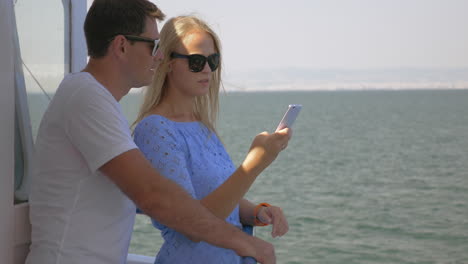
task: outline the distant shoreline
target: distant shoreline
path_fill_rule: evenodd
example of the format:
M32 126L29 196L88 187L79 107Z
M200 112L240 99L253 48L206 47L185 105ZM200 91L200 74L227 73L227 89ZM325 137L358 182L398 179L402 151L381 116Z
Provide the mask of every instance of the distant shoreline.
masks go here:
M223 79L224 89L229 92L264 92L287 91L358 91L381 90L389 91L410 90L468 90L468 67L454 68L405 68L371 69L314 69L295 67L283 67L281 68L271 68L253 69L249 71L225 71ZM34 75L45 89L54 91L59 84L63 77L57 67L48 70L44 65L31 65ZM29 78L25 78L28 89L35 90L37 85ZM139 89L132 89L132 94Z
M292 81L289 83L267 83L257 82L245 83L242 85L232 85L230 82L224 83L224 89L230 91L262 91L339 91L343 90L348 91L383 90L464 90L468 89L468 81L456 81L452 82L448 81L438 82L391 82L393 81L385 82L336 82L304 82L298 81L296 82Z
M311 89L307 90L303 89L299 89L281 90L282 89L274 90L262 89L256 90L257 89L247 90L241 90L231 89L233 90L225 89L221 90L221 94L230 93L278 93L301 92L307 93L310 92L387 92L420 91L437 91L441 92L450 91L468 91L468 87L458 88L429 88L425 87L423 88L386 88L364 89L348 89L344 88L336 89ZM142 95L142 90L139 88L133 89L127 95ZM39 91L35 91L33 92L29 91L28 94L33 95L42 95L43 93Z
M359 89L345 89L327 90L323 89L311 90L226 90L221 93L228 93L226 94L233 93L284 93L295 92L299 93L320 92L404 92L406 91L423 92L427 91L442 92L468 91L468 88L458 88L454 89L450 88L421 88L417 88L409 89Z

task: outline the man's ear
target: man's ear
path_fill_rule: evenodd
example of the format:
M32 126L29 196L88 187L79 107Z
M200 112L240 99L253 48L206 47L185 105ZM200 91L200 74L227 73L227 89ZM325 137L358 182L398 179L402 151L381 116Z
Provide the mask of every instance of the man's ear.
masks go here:
M120 57L121 57L126 53L127 49L128 41L126 41L125 37L121 35L118 35L112 40L110 44L109 49L115 56Z

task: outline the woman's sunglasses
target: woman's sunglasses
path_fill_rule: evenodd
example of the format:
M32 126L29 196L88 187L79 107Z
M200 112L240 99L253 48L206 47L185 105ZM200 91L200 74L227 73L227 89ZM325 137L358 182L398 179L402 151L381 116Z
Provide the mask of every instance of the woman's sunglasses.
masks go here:
M186 58L188 59L189 69L191 72L199 72L203 70L207 62L212 72L216 70L218 68L220 61L220 54L216 53L212 54L207 57L204 56L199 54L185 55L174 52L170 54L171 58Z

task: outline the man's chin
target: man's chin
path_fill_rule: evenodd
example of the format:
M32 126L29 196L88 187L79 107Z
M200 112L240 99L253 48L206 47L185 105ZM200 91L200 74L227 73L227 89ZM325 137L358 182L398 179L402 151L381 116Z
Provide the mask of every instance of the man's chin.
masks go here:
M149 82L142 84L138 84L131 88L137 89L144 88L142 87L146 87L151 83Z
M148 86L152 83L153 79L153 75L150 77L149 77L144 81L137 84L133 84L136 85L132 88L140 88Z

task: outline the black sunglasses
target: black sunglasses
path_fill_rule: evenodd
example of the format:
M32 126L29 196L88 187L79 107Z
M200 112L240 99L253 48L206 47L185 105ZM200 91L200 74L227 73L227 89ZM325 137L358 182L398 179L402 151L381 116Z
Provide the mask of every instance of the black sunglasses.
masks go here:
M199 72L203 70L207 62L212 72L216 70L218 68L220 61L220 54L216 53L212 54L207 57L204 56L199 54L185 55L174 52L170 54L171 58L186 58L188 59L189 69L191 72Z
M152 49L152 56L155 56L158 48L159 48L159 39L153 39L139 36L131 35L121 35L123 36L128 40L133 41L146 42L151 43L154 45Z

